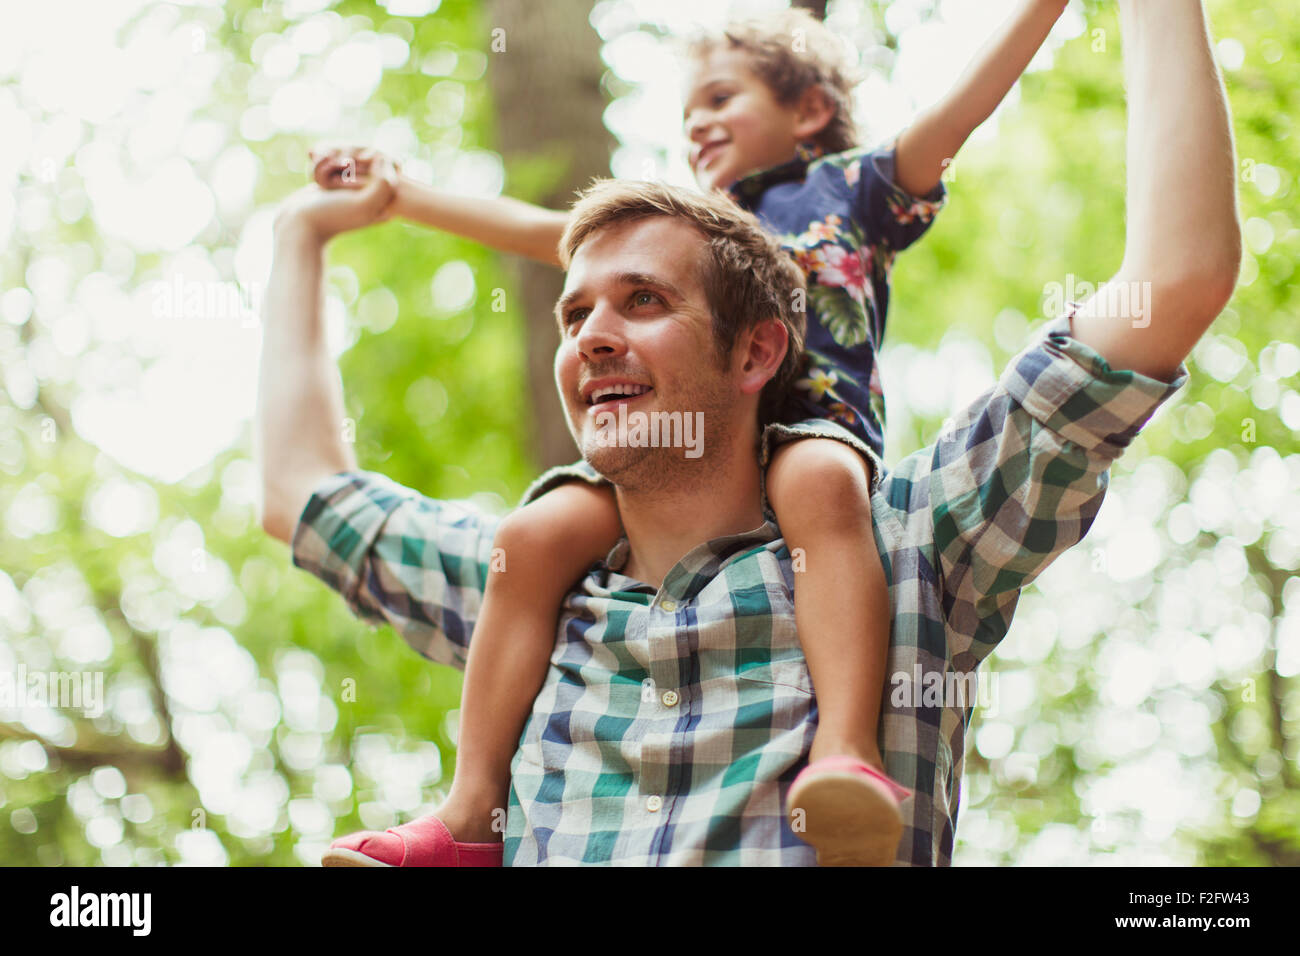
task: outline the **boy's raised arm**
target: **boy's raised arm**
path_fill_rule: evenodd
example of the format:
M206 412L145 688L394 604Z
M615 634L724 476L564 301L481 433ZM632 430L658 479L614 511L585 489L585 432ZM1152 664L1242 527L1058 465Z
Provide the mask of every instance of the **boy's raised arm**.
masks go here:
M509 197L471 198L433 187L405 175L400 175L391 211L393 215L461 236L498 250L519 255L559 267L558 244L568 220L568 213L549 209ZM315 180L325 189L358 188L369 178L369 167L378 155L371 150L333 149L313 152Z
M1074 336L1100 353L1114 369L1132 370L1167 381L1232 296L1242 255L1236 200L1234 148L1223 82L1213 54L1201 0L1122 0L1120 10L1128 95L1126 234L1124 256L1118 274L1089 299L1073 318Z
M1018 79L1039 49L1067 4L1067 0L1023 0L1017 12L1002 25L997 33L980 51L951 91L939 102L925 111L899 137L896 152L896 183L913 196L926 196L936 187L945 168L974 130L990 116Z
M403 218L456 234L501 251L520 255L559 267L558 246L569 215L505 196L487 199L467 198L424 184L402 175L394 203L394 212Z

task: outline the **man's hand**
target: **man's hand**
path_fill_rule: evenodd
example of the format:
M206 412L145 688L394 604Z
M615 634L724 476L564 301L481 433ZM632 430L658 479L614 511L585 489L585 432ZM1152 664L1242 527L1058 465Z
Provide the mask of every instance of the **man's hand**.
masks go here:
M357 229L383 221L391 216L398 185L398 172L395 164L382 155L368 149L344 156L336 150L320 158L313 152L315 184L308 186L291 196L276 218L277 230L289 225L307 229L321 244L345 231ZM322 188L321 182L333 183Z

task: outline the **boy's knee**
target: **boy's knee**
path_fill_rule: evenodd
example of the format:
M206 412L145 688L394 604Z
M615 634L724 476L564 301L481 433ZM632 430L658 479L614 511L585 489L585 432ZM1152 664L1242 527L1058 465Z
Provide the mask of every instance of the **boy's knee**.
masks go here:
M553 566L557 573L566 573L571 565L604 556L613 545L622 531L613 490L603 486L593 486L580 482L570 482L558 486L526 505L506 515L499 523L493 541L494 552L508 561L515 559L516 567L526 565L533 567Z
M768 497L779 519L782 511L815 514L847 510L869 510L870 484L870 466L860 453L846 443L830 439L805 439L787 443L779 447L773 455L767 474Z
M527 507L507 514L499 523L494 536L493 547L502 551L508 556L532 559L542 557L548 549L558 543L558 537L550 527L549 522L543 520L541 515L532 513Z

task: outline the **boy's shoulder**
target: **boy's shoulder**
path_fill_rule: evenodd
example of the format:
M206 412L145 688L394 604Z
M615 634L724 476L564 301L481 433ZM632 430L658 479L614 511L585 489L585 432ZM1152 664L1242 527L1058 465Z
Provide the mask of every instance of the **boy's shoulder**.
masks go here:
M892 159L896 141L891 140L883 143L855 147L842 151L821 156L809 163L808 169L809 175L821 166L829 166L841 169L861 166L864 160L880 157Z
M925 196L913 196L897 183L896 164L897 137L869 146L861 146L821 157L808 165L807 180L833 184L843 193L845 188L857 214L863 219L888 220L905 227L926 226L946 203L947 193L942 180Z

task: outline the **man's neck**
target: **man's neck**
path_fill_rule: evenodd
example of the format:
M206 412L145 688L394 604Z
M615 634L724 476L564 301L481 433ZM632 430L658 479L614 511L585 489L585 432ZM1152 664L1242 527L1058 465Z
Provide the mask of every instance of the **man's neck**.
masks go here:
M696 546L715 538L751 531L759 527L764 521L760 499L760 472L753 452L741 449L737 454L716 457L702 465L691 481L672 487L643 492L616 487L620 512L630 548L623 574L658 587L672 567Z

